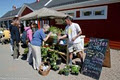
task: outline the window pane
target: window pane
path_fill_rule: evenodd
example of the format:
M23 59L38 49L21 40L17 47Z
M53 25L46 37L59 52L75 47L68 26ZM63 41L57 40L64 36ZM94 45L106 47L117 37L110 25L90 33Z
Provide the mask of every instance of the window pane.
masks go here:
M74 17L74 13L73 12L71 13L66 13L69 15L73 17Z
M100 10L102 11L95 11L95 15L104 15L104 10Z
M88 16L92 15L92 11L84 11L83 14L83 16Z

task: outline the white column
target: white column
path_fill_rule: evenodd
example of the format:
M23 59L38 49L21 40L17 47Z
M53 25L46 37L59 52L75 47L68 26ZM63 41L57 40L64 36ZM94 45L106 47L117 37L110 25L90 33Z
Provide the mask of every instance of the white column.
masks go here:
M26 21L23 21L23 24L25 28L26 26Z

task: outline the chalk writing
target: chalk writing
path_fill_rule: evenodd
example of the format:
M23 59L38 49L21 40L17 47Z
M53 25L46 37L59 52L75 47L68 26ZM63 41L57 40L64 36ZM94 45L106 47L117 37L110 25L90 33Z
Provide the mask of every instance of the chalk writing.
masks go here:
M108 40L106 39L90 38L90 40L88 48L86 51L86 57L84 61L84 64L83 64L81 73L85 75L89 76L95 79L99 79L101 73L103 61L105 56L105 54L108 44Z

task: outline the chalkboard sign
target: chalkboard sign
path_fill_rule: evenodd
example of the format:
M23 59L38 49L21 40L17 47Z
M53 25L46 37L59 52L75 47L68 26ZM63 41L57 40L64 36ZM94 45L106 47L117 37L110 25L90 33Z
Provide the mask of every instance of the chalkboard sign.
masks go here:
M93 78L98 80L100 76L102 68L103 63L105 56L106 51L108 44L108 40L106 39L92 38L90 38L90 40L88 48L86 51L86 57L83 64L82 68L81 73L85 75Z

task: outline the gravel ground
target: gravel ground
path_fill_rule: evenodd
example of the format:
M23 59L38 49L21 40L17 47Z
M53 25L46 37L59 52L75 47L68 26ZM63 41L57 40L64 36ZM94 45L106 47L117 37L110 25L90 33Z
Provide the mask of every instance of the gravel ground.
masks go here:
M0 43L0 80L95 80L91 78L83 75L81 74L77 75L79 76L72 75L70 74L69 76L59 75L57 70L56 72L51 70L49 74L47 76L43 76L39 75L39 73L35 70L33 70L32 66L28 64L25 60L21 60L21 59L20 57L18 61L13 60L11 54L9 45L1 45ZM110 50L111 58L111 68L109 68L103 67L102 70L101 75L99 80L120 80L120 68L119 70L120 66L120 50L116 50L112 49ZM63 64L59 67L63 68L65 64ZM21 53L23 53L23 49L20 49Z

